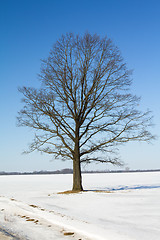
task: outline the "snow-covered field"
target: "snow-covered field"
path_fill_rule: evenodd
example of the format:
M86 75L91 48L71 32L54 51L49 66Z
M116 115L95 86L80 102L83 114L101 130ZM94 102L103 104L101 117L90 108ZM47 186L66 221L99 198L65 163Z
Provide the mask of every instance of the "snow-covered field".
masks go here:
M160 172L154 172L150 173L133 173L83 174L83 183L84 189L94 191L88 191L76 194L56 194L59 192L72 189L72 175L42 175L20 176L0 176L0 228L7 230L21 239L34 240L58 240L63 239L100 240L156 240L160 239ZM93 190L108 190L110 192L98 192Z

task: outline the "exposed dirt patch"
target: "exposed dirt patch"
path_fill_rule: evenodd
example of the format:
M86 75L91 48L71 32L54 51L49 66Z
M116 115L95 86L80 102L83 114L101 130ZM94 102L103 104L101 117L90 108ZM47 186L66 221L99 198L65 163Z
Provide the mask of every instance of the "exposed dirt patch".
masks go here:
M31 204L32 205L28 205L31 207L40 209L41 211L45 211L45 209L44 208L40 208L39 206Z
M66 235L64 236L74 235L74 232L66 232L62 234Z
M38 206L32 204L28 206L35 208L40 208Z
M24 216L18 215L20 218L24 218L26 221L30 221L35 223L35 224L39 223L39 220L37 220L33 218L31 218L27 216L23 215Z

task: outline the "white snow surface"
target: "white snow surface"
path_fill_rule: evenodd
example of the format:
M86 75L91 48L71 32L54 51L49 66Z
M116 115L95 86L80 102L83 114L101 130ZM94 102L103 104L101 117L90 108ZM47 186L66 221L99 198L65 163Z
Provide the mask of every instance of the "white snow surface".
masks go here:
M72 194L56 194L62 191L71 190L72 186L72 175L31 175L9 176L0 176L0 227L19 237L19 239L32 240L59 240L63 239L100 240L156 240L160 239L160 172L148 172L146 173L116 173L94 174L83 174L83 185L85 190L93 190L80 193ZM75 233L72 235L64 235L68 233Z

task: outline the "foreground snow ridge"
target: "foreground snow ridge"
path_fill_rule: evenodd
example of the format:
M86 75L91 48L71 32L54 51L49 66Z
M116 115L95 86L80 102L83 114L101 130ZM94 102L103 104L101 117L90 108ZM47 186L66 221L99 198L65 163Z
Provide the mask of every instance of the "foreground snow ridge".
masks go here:
M160 233L159 223L160 221L160 172L146 173L127 173L83 174L84 187L87 191L71 194L56 194L71 189L72 181L72 175L43 175L21 176L0 176L0 228L5 230L22 240L59 240L63 239L90 240L137 240L141 239L150 240L159 239Z

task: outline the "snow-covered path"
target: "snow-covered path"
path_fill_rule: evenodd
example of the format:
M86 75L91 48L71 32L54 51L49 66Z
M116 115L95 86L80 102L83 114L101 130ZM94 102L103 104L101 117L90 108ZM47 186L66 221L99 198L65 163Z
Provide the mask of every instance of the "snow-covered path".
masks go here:
M108 174L87 174L83 175L84 187L94 191L90 191L76 194L56 194L59 192L71 189L72 179L72 175L54 175L20 176L0 176L0 225L14 233L22 239L29 240L76 239L91 240L137 240L141 239L150 240L157 240L160 236L160 171L153 173L130 173ZM99 192L94 190L108 190L111 192Z
M78 240L79 235L74 232L69 231L69 228L64 228L60 221L61 215L59 217L59 223L57 217L55 221L54 219L57 214L53 211L44 209L39 206L35 205L30 205L12 198L0 197L0 209L1 213L0 218L0 226L7 232L15 235L16 236L15 240L31 240L44 239L49 240L56 239L60 240L64 239L64 236L67 236L67 239L73 239L74 236Z
M21 240L21 239L16 237L15 235L11 234L6 230L0 227L0 239L3 240Z

